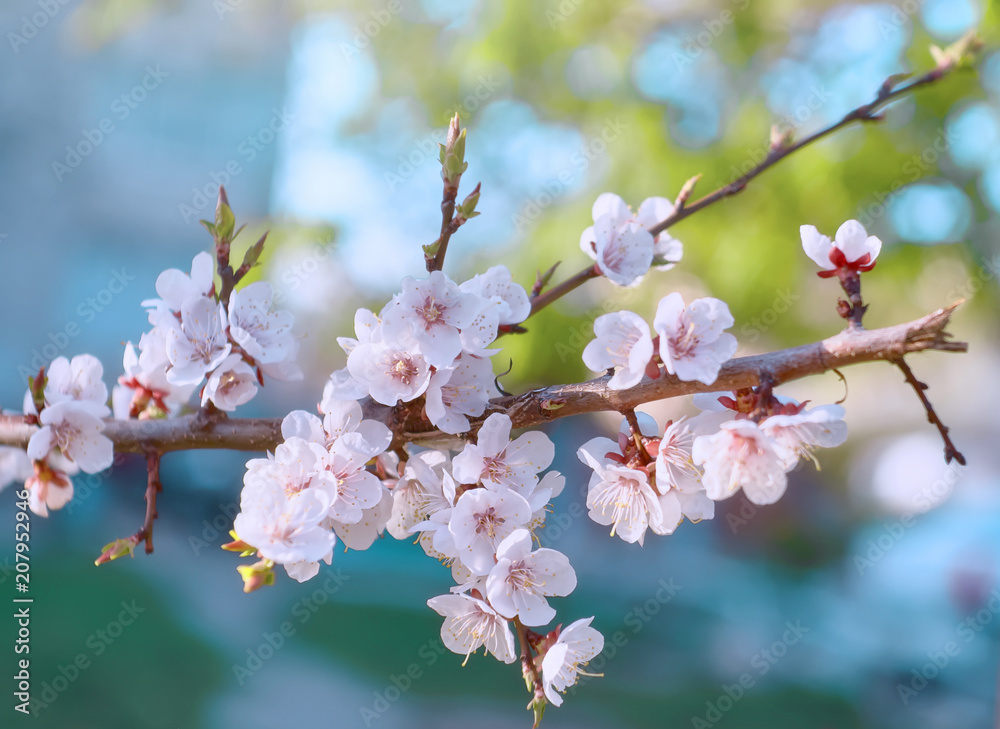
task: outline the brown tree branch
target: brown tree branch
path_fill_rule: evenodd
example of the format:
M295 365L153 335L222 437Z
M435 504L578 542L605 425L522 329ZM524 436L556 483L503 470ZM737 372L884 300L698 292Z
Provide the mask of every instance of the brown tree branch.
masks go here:
M716 382L708 386L697 381L686 382L665 374L654 380L647 378L628 390L609 390L607 375L584 383L551 386L493 400L484 415L474 420L473 431L490 413L501 412L509 414L515 428L530 427L567 416L606 411L622 412L649 402L703 392L727 391L759 385L764 376L775 385L855 364L878 361L897 362L903 355L927 350L965 352L968 344L952 341L945 329L960 301L952 305L905 324L873 330L851 328L820 342L758 355L737 358L724 363ZM281 442L280 419L238 419L220 418L206 422L195 414L172 419L136 421L106 420L105 435L114 442L116 452L142 453L202 449L222 449L242 451L271 451ZM414 441L449 438L423 419L417 402L392 408L368 401L365 405L366 416L386 423L394 432L393 448ZM21 416L0 415L0 444L25 447L38 426L26 424Z

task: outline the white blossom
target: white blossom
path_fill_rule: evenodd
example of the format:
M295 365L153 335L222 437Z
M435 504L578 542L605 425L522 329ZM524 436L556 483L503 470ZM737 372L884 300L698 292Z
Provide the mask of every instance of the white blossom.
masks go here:
M606 458L605 454L619 450L617 445L608 438L595 438L581 446L577 451L578 457L594 471L588 486L587 506L590 518L598 524L612 526L611 536L618 536L625 542L643 544L645 532L651 526L661 534L667 526L671 530L676 527L678 521L665 520L658 494L650 486L648 475L644 472L615 463Z
M47 380L44 392L45 403L50 405L61 402L74 401L87 401L105 405L108 398L108 391L103 379L103 366L97 358L88 354L74 356L70 362L64 357L56 357L45 371Z
M451 367L440 369L431 376L426 393L426 413L432 424L445 433L456 434L468 431L470 427L468 416L479 416L484 412L490 399L501 395L495 384L495 378L490 360L466 353L461 355Z
M253 489L244 489L240 512L234 520L234 528L240 539L256 548L260 556L280 564L303 562L317 562L329 555L335 542L335 535L323 523L330 504L328 495L324 490L309 488L290 494L274 479Z
M500 616L484 601L466 594L449 594L431 598L427 605L445 618L441 631L441 637L444 644L448 649L467 658L480 647L484 645L488 652L504 663L513 663L517 657L514 646L514 640L506 620Z
M412 344L392 345L380 341L358 344L349 354L347 364L350 375L366 389L374 400L385 405L394 405L400 401L408 402L420 396L427 389L431 374L427 360Z
M168 414L175 415L188 400L198 384L175 386L167 380L166 371L169 364L166 353L165 336L161 330L155 328L143 334L140 340L140 354L131 342L126 343L123 356L123 374L112 391L112 408L115 419L127 420L132 417L133 407L140 416L151 400Z
M540 626L548 623L555 617L556 611L547 603L546 596L566 596L575 589L577 582L576 574L565 555L555 550L543 548L532 552L532 536L526 529L517 529L499 544L496 554L496 564L491 570L486 582L486 594L491 605L501 615L511 619L517 616L525 626Z
M494 490L477 488L465 492L458 498L451 513L448 528L452 536L459 560L465 564L474 575L486 575L493 568L497 546L516 529L527 526L532 516L531 506L523 497L505 488Z
M787 480L783 457L776 451L776 444L752 421L745 419L722 422L719 432L711 436L705 435L697 437L694 441L692 455L695 463L704 467L703 485L709 498L717 501L731 497L741 486L749 501L761 505L773 503L779 499L786 489Z
M397 539L405 539L414 527L436 513L449 509L453 506L454 492L449 495L445 495L443 480L444 469L449 465L447 453L435 450L427 450L413 455L407 460L403 475L392 488L393 502L392 511L387 528L390 534Z
M107 406L89 401L70 400L56 403L43 409L39 417L41 428L32 435L27 448L27 454L33 460L40 461L46 459L52 449L58 447L63 455L87 473L97 473L111 466L113 459L113 442L103 434L104 424L101 418L107 414Z
M554 706L560 706L563 698L558 694L576 683L580 669L601 652L604 647L604 637L600 632L590 626L594 618L579 619L561 631L556 642L549 647L542 660L542 677L545 696Z
M294 354L293 348L294 336L292 332L293 316L288 312L271 312L273 292L270 283L259 281L250 284L239 290L233 290L230 297L228 314L231 337L244 351L258 363L265 364L282 362Z
M479 311L479 297L463 293L456 284L440 271L434 271L426 279L418 280L408 276L402 280L402 291L386 305L381 314L383 339L397 344L411 337L417 342L423 356L431 366L448 367L462 350L460 330L471 324Z
M667 231L657 234L654 246L652 268L663 271L673 268L683 257L683 246L681 242L671 236ZM652 197L643 201L636 212L635 219L645 230L650 230L675 213L675 206L669 199L661 197Z
M596 372L601 372L614 367L620 368L609 381L608 387L615 390L628 388L637 384L641 380L654 353L654 348L648 324L638 315L629 311L620 311L599 316L595 319L593 327L596 338L587 345L583 353L583 360L587 367Z
M220 365L230 353L231 345L227 338L225 330L226 315L223 307L207 297L199 297L186 300L181 309L181 319L173 324L166 332L166 348L171 367L167 373L167 380L175 385L197 384L210 372Z
M355 524L362 520L364 510L371 509L378 505L382 497L382 483L376 476L365 469L365 465L372 456L368 454L370 446L360 433L346 433L337 438L332 445L329 452L328 467L336 480L336 497L331 505L329 517L343 524Z
M340 541L349 549L360 550L368 549L385 530L390 517L393 503L393 497L391 491L383 485L381 489L381 497L374 506L363 509L361 517L358 521L351 523L345 523L331 519L330 523Z
M239 406L249 402L256 394L258 389L256 372L242 359L240 354L230 354L211 374L203 390L201 402L202 406L211 401L221 410L232 412Z
M833 447L841 445L847 439L847 427L843 420L845 410L836 404L818 407L793 415L775 415L764 420L760 425L761 430L772 440L786 470L793 468L802 457L812 458L812 450L816 447Z
M735 353L738 344L734 336L722 330L733 326L734 321L725 302L712 298L703 298L693 301L686 308L680 294L675 292L660 300L654 320L654 328L659 336L659 353L667 372L685 381L695 380L708 384L714 382L723 363Z
M169 269L161 273L156 280L155 289L161 299L143 301L142 306L146 307L165 308L174 312L181 311L185 303L196 298L209 296L213 285L214 263L212 256L205 251L196 255L192 261L190 276L177 269ZM156 324L151 315L149 323Z
M510 442L511 421L508 415L496 413L487 418L478 432L476 444L467 444L462 452L454 458L453 475L459 483L474 483L481 482L489 488L509 488L515 491L533 488L538 482L538 474L550 465L554 457L554 444L543 432L531 431Z
M634 215L620 197L612 193L604 193L597 198L592 209L594 224L583 232L580 242L581 249L596 262L603 275L616 284L623 286L636 286L651 266L663 271L673 267L683 256L683 245L664 231L654 237L649 231L675 211L671 202L664 198L649 198L642 203Z
M37 464L34 473L25 480L25 488L29 493L29 509L35 514L42 517L48 517L50 510L58 510L64 507L72 498L74 494L74 487L71 479L67 473L56 468L52 468L45 464Z
M504 325L520 324L530 315L531 304L527 293L523 287L513 282L510 270L505 265L497 265L461 284L460 290L468 294L474 294L496 305L499 324Z
M882 243L878 237L868 235L863 225L856 220L848 220L840 226L833 241L827 236L821 234L814 225L801 225L800 231L803 248L806 254L825 271L833 272L840 267L847 267L859 271L867 271L874 267L876 259L880 252Z

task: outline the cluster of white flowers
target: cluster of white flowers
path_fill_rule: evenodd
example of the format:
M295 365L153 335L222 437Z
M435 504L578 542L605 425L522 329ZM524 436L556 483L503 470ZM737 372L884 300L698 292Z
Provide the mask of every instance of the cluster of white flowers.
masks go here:
M523 322L530 312L530 303L524 288L514 282L506 266L497 266L459 285L437 270L421 281L408 277L402 281L402 290L382 310L379 316L362 308L355 317L355 338L341 338L337 340L348 355L346 368L333 372L326 394L341 399L359 399L367 396L388 407L426 395L426 416L444 433L457 434L470 430L469 416L481 416L491 398L499 395L489 358L499 350L489 349L501 330Z
M131 341L124 346L123 373L111 394L111 409L101 363L91 355L55 359L41 374L46 379L40 408L36 407L36 393L29 390L24 397L24 414L42 427L32 436L26 451L16 448L0 447L0 490L13 482L24 481L32 510L42 517L68 503L74 493L71 476L80 470L95 474L113 465L113 443L103 434L105 417L149 419L177 415L202 383L201 405L211 402L220 409L230 411L253 398L265 375L281 380L301 379L302 373L295 361L299 345L291 331L292 314L272 311L272 291L269 283L255 282L231 293L228 302L216 301L213 256L202 252L193 259L190 275L172 268L160 274L155 284L159 299L144 301L153 328L141 336L137 352Z
M611 534L626 541L643 543L647 528L660 535L671 534L686 517L693 522L714 518L714 502L727 499L742 487L748 499L759 506L776 502L786 489L786 474L817 447L833 447L844 443L847 433L843 409L835 404L808 409L792 400L763 396L748 390L730 395L697 395L694 402L706 410L690 419L669 422L660 437L651 418L639 421L641 432L633 435L625 423L617 443L607 438L595 438L579 448L578 458L593 469L587 499L590 517L597 523L612 526Z
M668 270L682 259L683 245L664 231L655 236L649 231L675 212L674 206L667 198L655 197L646 199L634 214L620 196L605 192L597 198L592 209L593 225L583 231L580 241L581 250L595 261L600 273L616 285L630 287L638 285L649 269Z
M296 362L299 344L292 332L293 317L289 312L272 312L272 288L268 282L256 282L231 292L228 301L219 301L215 291L213 258L207 253L201 253L193 258L190 275L173 268L160 274L155 285L159 299L144 300L152 330L143 334L136 353L132 343L127 343L123 362L125 374L114 389L112 399L115 417L122 419L133 417L160 417L177 412L204 381L200 404L212 403L221 410L232 411L254 397L265 376L286 381L301 379L302 373Z
M558 705L585 665L603 649L604 639L587 618L540 633L557 615L548 598L568 596L577 586L577 575L564 553L535 546L552 500L565 488L565 477L551 469L555 444L539 431L511 438L512 420L497 412L474 425L499 393L491 361L497 336L512 331L531 314L531 300L503 265L458 284L438 270L421 279L408 278L378 315L363 308L355 315L355 337L337 339L347 355L346 366L330 375L317 416L297 409L282 420L282 442L271 454L248 461L230 549L259 560L240 567L247 592L272 582L277 564L300 583L318 574L320 561L330 564L338 540L348 549L366 550L386 531L397 539L416 539L426 553L449 567L456 586L426 603L444 618L441 634L445 647L467 657L481 648L506 664L517 660L512 624L524 641L525 673L537 676L535 709L546 702ZM577 449L578 458L592 469L586 501L590 517L626 542L643 544L646 533L672 534L685 518L694 522L715 517L715 503L741 490L756 504L772 504L786 491L787 473L816 448L837 446L847 438L842 409L834 404L813 408L775 396L764 386L731 393L695 396L701 414L658 427L650 417L630 412L616 440L598 436ZM212 256L204 252L193 259L190 274L168 269L155 281L158 298L144 302L152 329L124 348L124 374L110 397L115 418L162 418L178 414L199 387L200 403L231 411L250 400L266 376L282 380L301 379L291 314L273 311L271 285L255 282L221 298L216 291ZM91 355L56 359L25 397L24 415L40 426L25 451L0 447L0 489L15 480L26 480L32 510L44 516L72 498L71 473L108 469L114 454L102 420L111 414L101 364ZM606 314L594 320L595 339L583 350L583 362L594 371L613 371L607 387L618 391L663 374L711 386L737 348L729 306L717 298L700 298L686 305L678 292L660 299L652 325L630 310ZM682 258L682 244L654 228L675 211L666 198L649 198L633 214L619 196L605 193L593 204L594 225L582 233L581 246L601 274L620 286L635 286L650 268L669 269ZM811 226L801 227L803 247L826 276L838 275L858 292L856 275L873 267L882 243L855 221L846 222L832 241ZM399 446L387 425L363 416L366 399L424 418L442 433L466 438L435 447Z
M732 357L737 347L736 337L723 331L734 325L734 320L725 302L714 298L700 298L686 306L680 294L675 292L665 297L659 302L654 320L655 341L651 336L650 328L640 316L630 311L620 311L599 316L594 322L595 339L588 344L583 353L583 361L593 372L619 368L608 382L609 389L625 389L638 384L645 374L655 377L659 376L659 365L663 365L666 372L686 381L697 380L709 385L715 381L722 364Z
M73 493L72 475L81 470L87 473L96 474L110 467L113 461L113 443L104 434L103 418L110 414L107 404L108 391L103 381L103 366L94 356L78 355L70 361L63 357L56 358L47 369L40 407L36 407L34 394L30 389L24 396L24 414L35 417L41 427L31 436L26 453L18 451L7 456L20 474L25 476L25 486L29 493L29 506L33 512L46 517L49 509L60 509L71 500ZM34 461L33 467L26 462Z
M776 502L786 490L788 472L818 447L833 447L844 443L847 433L841 406L829 405L806 409L804 404L776 397L759 387L728 395L697 395L694 402L704 411L694 418L668 423L661 436L654 423L636 421L639 431L624 424L617 443L607 438L596 438L578 448L578 457L594 471L589 484L587 501L590 517L599 524L612 526L611 535L642 544L648 528L657 534L671 534L685 517L692 521L713 518L715 501L726 499L742 488L748 499L759 506ZM595 339L584 349L583 362L594 371L615 370L607 386L613 390L636 386L645 376L659 377L661 368L683 380L713 384L723 363L735 353L736 338L722 331L735 323L725 303L715 298L698 299L686 307L680 295L674 292L659 302L652 331L643 319L629 310L604 315L594 320ZM868 236L860 223L852 220L841 225L834 242L811 226L801 226L803 249L822 269L820 276L851 275L872 269L881 246L879 238ZM602 196L595 208L595 220L599 207L616 209L617 202Z
M549 548L532 549L537 531L543 527L550 500L562 491L566 479L554 470L542 475L554 459L554 445L543 433L529 432L511 441L511 419L503 414L492 414L484 422L475 439L456 454L445 449L387 452L393 435L382 423L364 419L358 401L336 399L330 386L321 405L323 420L300 410L292 413L282 422L283 443L265 459L252 459L247 465L240 513L234 522L235 548L259 556L258 570L243 570L246 576L280 563L295 580L303 581L317 575L320 560L330 563L337 537L350 549L367 549L384 530L400 540L416 537L426 553L449 567L457 584L450 593L430 599L427 604L445 618L440 635L447 648L466 657L481 647L506 664L518 659L510 623L516 618L526 627L550 624L556 614L546 598L567 595L576 588L576 574L565 555ZM546 694L561 690L575 681L576 671L604 647L599 632L581 624L560 642L558 629L548 634L562 659L537 655L537 669L545 675ZM260 583L247 581L248 590Z
M323 419L304 411L294 411L284 418L282 425L283 442L267 458L248 461L241 499L241 512L235 519L234 530L242 542L253 546L261 558L284 566L289 575L300 582L318 574L320 560L331 563L337 535L348 548L367 549L385 528L392 504L390 493L377 476L365 468L368 462L385 452L391 441L391 433L385 425L364 418L358 402L328 399L322 405Z

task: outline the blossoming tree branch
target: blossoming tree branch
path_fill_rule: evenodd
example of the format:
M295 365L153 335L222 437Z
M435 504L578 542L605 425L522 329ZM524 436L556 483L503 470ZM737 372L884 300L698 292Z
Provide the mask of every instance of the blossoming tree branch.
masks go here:
M148 470L145 519L137 533L109 542L96 561L100 564L131 553L141 543L152 553L162 455L175 450L218 448L265 453L247 462L241 504L227 549L251 560L237 566L247 593L276 582L278 568L300 583L316 576L339 542L349 549L367 549L385 534L415 542L450 570L456 586L426 603L443 617L442 642L465 659L480 648L504 663L520 662L536 724L549 704L557 706L605 641L588 616L566 625L549 601L574 591L578 578L566 554L536 546L553 498L564 489L565 477L551 469L556 447L542 431L513 432L572 415L614 410L624 417L619 433L599 434L577 448L578 458L592 470L586 500L590 518L629 544L672 533L682 524L713 518L716 504L742 490L755 505L773 504L787 489L787 474L817 449L839 446L848 436L840 404L807 406L775 392L785 382L861 363L882 361L900 369L942 436L946 460L965 461L904 357L928 350L965 352L945 331L956 303L914 321L876 330L865 330L861 279L875 267L882 242L850 219L831 235L805 223L799 231L804 252L844 295L835 303L845 330L819 342L735 360L734 318L724 300L668 294L653 311L608 313L594 320L594 339L580 352L585 365L600 376L588 382L554 385L518 394L500 393L492 362L506 336L531 335L525 324L544 307L591 279L604 278L621 287L636 287L650 271L668 271L681 262L684 246L667 232L673 224L738 192L768 167L852 122L877 122L885 105L964 66L978 43L972 36L944 51L935 48L936 67L918 78L890 77L874 99L827 128L797 142L788 134L772 134L770 155L742 178L690 203L698 177L687 182L674 200L652 196L633 209L612 192L599 195L579 242L587 267L553 286L555 265L526 290L499 264L459 284L444 271L451 238L478 213L479 184L459 203L467 134L453 118L440 157L444 186L439 237L424 248L427 275L407 277L381 311L357 310L353 337L338 338L347 360L327 381L315 414L297 410L275 420L230 418L268 382L302 379L292 315L273 309L270 283L243 281L262 253L266 236L251 246L238 267L229 258L238 229L222 188L214 222L203 221L214 240L214 255L198 253L187 271L168 269L155 280L156 297L144 301L151 329L124 347L123 372L108 396L102 363L90 355L57 358L30 380L21 412L0 415L0 487L19 481L32 511L43 518L71 501L75 472L97 473L111 467L115 451L144 454ZM649 402L692 394L701 414L659 425L635 409Z

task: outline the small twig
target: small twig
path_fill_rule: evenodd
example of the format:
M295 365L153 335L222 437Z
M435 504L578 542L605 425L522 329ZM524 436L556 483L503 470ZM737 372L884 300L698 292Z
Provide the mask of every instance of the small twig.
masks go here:
M939 80L952 70L954 66L939 66L909 84L892 89L893 77L884 82L874 100L851 111L838 121L797 142L773 147L766 158L742 176L689 204L688 199L699 177L688 179L678 196L674 212L649 231L654 237L689 216L723 199L737 194L743 190L750 181L783 159L803 148L855 122L870 122L881 121L883 117L876 112L895 99ZM532 297L532 308L530 316L586 281L601 275L593 266L589 266L554 288L544 296ZM858 321L864 312L860 309L857 313Z
M737 179L690 204L677 208L673 213L650 230L654 236L702 209L724 198L737 194L743 190L750 181L775 164L801 149L855 122L873 122L880 121L884 118L876 113L891 101L910 92L939 80L954 68L953 66L938 66L909 84L892 89L891 78L883 83L875 99L852 110L838 121L794 143L772 149L766 158L753 168Z
M157 506L157 495L162 489L159 473L161 454L155 451L150 451L147 455L147 487L145 495L146 511L143 528L136 534L135 539L136 543L145 540L145 552L150 555L153 551L153 522L158 517Z
M577 288L587 281L601 276L600 270L593 264L557 285L531 299L531 310L529 317L533 315L553 302Z
M901 356L892 360L895 365L901 370L906 380L916 392L926 411L928 421L937 427L943 440L945 448L945 458L946 464L954 460L963 466L967 464L964 455L955 447L949 436L949 428L942 423L925 392L928 388L927 384L917 379L903 357Z

